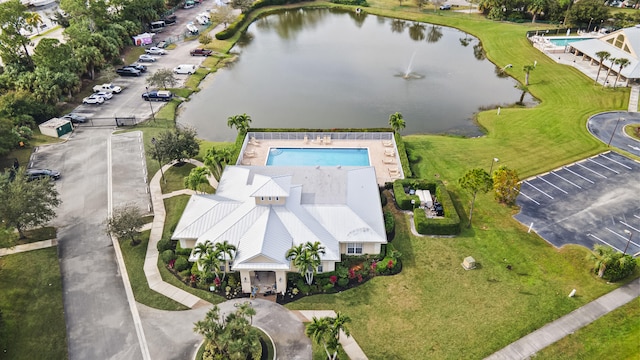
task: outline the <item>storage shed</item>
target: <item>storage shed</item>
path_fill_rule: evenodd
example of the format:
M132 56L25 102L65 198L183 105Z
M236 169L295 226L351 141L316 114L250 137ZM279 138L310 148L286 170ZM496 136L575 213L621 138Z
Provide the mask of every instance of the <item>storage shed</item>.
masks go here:
M138 46L142 46L152 44L153 40L153 36L156 34L150 33L144 33L132 37L135 45Z
M39 128L42 134L45 135L58 138L64 135L73 131L73 125L69 120L57 118L53 118L39 125Z

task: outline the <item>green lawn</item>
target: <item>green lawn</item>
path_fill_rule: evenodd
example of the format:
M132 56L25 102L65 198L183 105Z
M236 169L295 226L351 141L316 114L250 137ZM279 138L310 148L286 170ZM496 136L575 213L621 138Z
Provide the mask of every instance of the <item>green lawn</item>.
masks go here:
M27 360L44 358L53 359L64 359L68 358L67 349L65 320L63 308L61 276L56 247L33 251L6 256L0 258L0 309L2 313L2 318L0 322L0 348L2 352L1 358L18 360L23 359Z
M166 183L161 180L160 184L161 184L162 193L166 194L175 191L185 189L184 180L189 174L191 170L195 168L196 166L190 163L185 163L182 165L177 167L175 166L170 167L167 171L164 172ZM203 184L201 189L199 189L199 192L203 191L207 193L211 193L215 190L208 184Z
M617 359L637 359L640 352L640 304L637 299L618 309L617 309L556 343L542 350L533 358L537 360L604 359L609 359L615 353Z
M136 301L153 308L164 310L185 310L189 308L157 292L150 289L143 269L146 254L150 231L145 231L138 235L141 240L139 244L132 246L130 240L120 240L120 245L130 281Z

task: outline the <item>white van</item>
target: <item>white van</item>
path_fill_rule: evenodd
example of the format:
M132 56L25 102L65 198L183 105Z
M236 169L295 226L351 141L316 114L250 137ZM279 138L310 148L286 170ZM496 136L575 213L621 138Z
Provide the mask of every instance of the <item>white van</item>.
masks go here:
M182 64L173 69L174 74L187 74L191 75L191 74L195 73L196 69L197 69L196 65L188 64Z
M162 32L164 29L166 25L165 21L156 21L150 23L150 28L151 32Z

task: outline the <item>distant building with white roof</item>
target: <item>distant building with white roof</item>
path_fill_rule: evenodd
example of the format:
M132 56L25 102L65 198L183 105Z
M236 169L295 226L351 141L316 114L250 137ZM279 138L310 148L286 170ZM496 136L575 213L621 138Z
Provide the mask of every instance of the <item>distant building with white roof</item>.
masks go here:
M308 242L320 242L325 249L318 272L334 271L336 262L340 262L342 255L380 254L381 245L387 243L379 191L374 167L336 167L226 166L215 195L197 194L191 197L171 238L179 241L182 248L191 248L208 240L214 244L227 241L237 247L236 256L229 268L240 273L243 292L251 292L252 280L257 272L273 272L275 283L274 290L282 292L286 291L286 272L297 271L285 256L287 251L293 247ZM197 261L197 256L192 255L190 261Z
M624 83L635 82L640 79L640 62L638 56L640 52L640 24L633 27L624 28L598 38L594 39L579 41L568 44L570 52L589 60L591 63L599 66L600 60L596 53L603 51L610 53L610 58L602 62L604 72L611 68L611 75L617 76L620 71L620 82ZM612 59L619 59L624 58L630 61L627 66L620 70L620 66L616 64Z

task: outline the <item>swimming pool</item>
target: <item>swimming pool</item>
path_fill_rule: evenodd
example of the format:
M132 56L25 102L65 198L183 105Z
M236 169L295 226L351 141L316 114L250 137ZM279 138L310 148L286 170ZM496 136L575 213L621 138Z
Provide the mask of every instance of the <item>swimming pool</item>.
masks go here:
M268 166L314 166L318 165L323 166L370 166L368 148L270 148L266 164Z
M552 37L554 38L548 37L550 38L547 38L553 45L558 46L565 46L571 43L579 41L593 39L590 37Z

